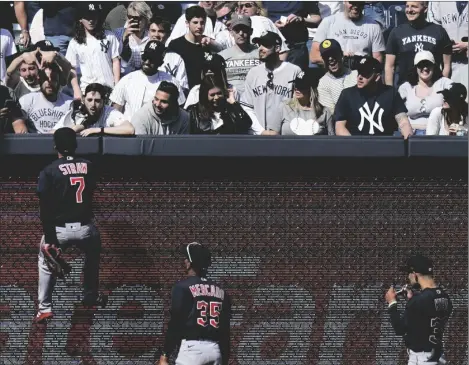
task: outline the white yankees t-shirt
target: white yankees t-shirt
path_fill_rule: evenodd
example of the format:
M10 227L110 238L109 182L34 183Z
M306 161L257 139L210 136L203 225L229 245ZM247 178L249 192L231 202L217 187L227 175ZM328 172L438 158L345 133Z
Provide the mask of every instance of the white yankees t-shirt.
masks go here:
M5 58L16 53L16 46L13 38L11 34L8 30L4 29L0 29L0 80L4 83L6 76L6 67Z
M176 79L168 73L159 71L155 75L149 76L145 75L141 69L130 73L122 78L117 84L111 94L110 99L113 103L123 106L125 110L124 114L127 120L131 120L132 116L146 103L151 101L154 97L157 89L161 81L167 81L172 83L178 87L179 93L178 105L183 105L186 100L184 93L180 85Z
M114 87L114 79L112 67L112 60L120 56L120 45L115 35L111 32L105 30L105 39L99 40L93 36L88 34L86 40L86 44L80 44L74 39L71 40L67 49L66 58L71 64L75 68L79 67L81 72L80 88L84 93L86 86L92 83L99 83L110 87Z
M59 92L56 102L51 102L47 100L41 92L34 92L23 96L19 100L22 109L25 113L27 117L27 125L29 133L38 133L42 134L51 132L59 121L69 110L73 99L69 96Z
M121 125L125 122L125 118L123 114L119 111L109 106L104 106L103 112L101 114L100 118L94 123L88 126L88 128L96 128L113 127L117 127ZM61 119L54 128L54 130L64 127L71 127L75 125L82 125L84 120L83 118L77 118L76 117L74 121L71 116L73 112L72 107Z

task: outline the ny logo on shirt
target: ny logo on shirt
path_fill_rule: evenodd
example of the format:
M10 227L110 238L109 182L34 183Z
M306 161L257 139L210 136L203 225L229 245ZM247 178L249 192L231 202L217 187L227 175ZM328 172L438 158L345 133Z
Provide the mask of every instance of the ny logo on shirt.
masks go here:
M424 48L423 50L424 46L423 43L416 43L415 46L415 51L416 53L421 52L424 50Z
M364 126L365 118L369 122L370 126L369 133L371 135L375 134L374 130L375 126L379 131L384 132L384 128L382 124L382 116L384 111L376 101L372 113L370 110L369 106L367 102L365 103L359 110L361 117L361 121L358 127L359 130L362 131ZM377 124L374 119L376 113L379 108L378 119Z
M168 63L164 65L164 67L165 71L170 74L174 77L176 77L177 72L179 67L176 64L172 69L171 66L168 64L170 63Z
M110 45L110 41L106 40L101 40L100 44L101 46L101 51L105 53L107 53L108 50Z

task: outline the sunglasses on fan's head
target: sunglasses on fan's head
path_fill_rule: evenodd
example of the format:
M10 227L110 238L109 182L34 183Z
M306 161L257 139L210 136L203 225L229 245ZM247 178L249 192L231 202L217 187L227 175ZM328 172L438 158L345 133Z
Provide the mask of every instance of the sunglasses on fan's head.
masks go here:
M237 7L241 10L244 8L248 8L248 9L253 7L256 6L252 3L244 3L246 4L241 4Z

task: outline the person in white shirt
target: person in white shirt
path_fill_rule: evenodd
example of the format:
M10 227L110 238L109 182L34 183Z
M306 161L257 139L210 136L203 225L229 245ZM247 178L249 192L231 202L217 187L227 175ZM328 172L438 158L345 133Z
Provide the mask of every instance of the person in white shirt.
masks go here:
M2 28L0 31L0 81L4 82L6 77L6 68L5 58L12 55L16 53L16 47L15 42L11 34L8 30Z
M207 15L207 17L204 30L203 35L209 38L214 39L218 33L226 28L224 23L216 19L216 14L214 8L217 2L205 1L201 1L197 4L204 9ZM166 43L167 47L171 41L185 35L189 32L189 27L186 21L185 13L184 15L183 13L174 26L171 34Z
M70 109L54 127L54 131L65 126L71 128L83 137L94 134L125 135L134 135L134 127L127 121L122 113L112 107L105 105L104 98L106 91L104 86L98 83L88 84L85 90L83 100L81 101L76 100Z
M27 118L28 133L40 133L42 134L51 132L60 119L65 115L70 108L72 101L71 97L63 93L59 92L60 80L60 69L56 63L49 64L39 71L39 77L40 91L27 94L20 98L19 101L24 114Z
M123 75L141 68L142 64L141 54L143 53L146 43L150 39L148 30L150 21L152 17L152 12L150 7L143 1L135 1L130 3L127 9L127 20L124 27L115 29L114 33L119 41L122 49L121 56L122 59L121 64Z
M99 83L108 87L113 88L120 78L120 50L119 43L116 37L112 32L104 30L103 26L102 7L100 3L81 3L79 6L79 12L78 19L76 23L76 33L74 38L70 42L66 53L66 57L73 67L72 72L76 74L76 70L79 68L81 72L80 86L76 77L72 79L71 83L74 91L74 98L80 98L87 85L91 83Z
M159 41L149 41L146 46L142 57L143 61L142 69L133 72L123 77L113 90L110 99L116 109L124 113L127 120L132 120L132 116L146 103L152 100L161 81L168 81L176 85L179 90L179 104L183 105L186 99L182 88L174 77L168 73L158 70L163 63L164 47Z
M401 97L404 100L409 120L414 130L414 135L425 135L427 124L431 111L443 105L443 96L439 92L444 89L449 88L452 83L451 79L442 76L441 70L435 66L435 59L433 54L429 51L420 51L415 55L414 62L414 67L408 77L408 81L402 84L398 90Z
M354 86L357 84L358 71L354 70L351 70L344 65L343 60L343 52L339 43L334 39L327 39L320 43L320 53L328 72L319 80L318 91L318 97L319 103L333 112L338 101L341 93L346 88Z
M459 127L462 126L467 128L468 120L468 103L466 102L467 94L467 90L465 86L459 83L453 83L450 88L439 91L439 93L443 95L444 101L443 106L435 109L431 112L428 121L426 131L426 135L456 135Z

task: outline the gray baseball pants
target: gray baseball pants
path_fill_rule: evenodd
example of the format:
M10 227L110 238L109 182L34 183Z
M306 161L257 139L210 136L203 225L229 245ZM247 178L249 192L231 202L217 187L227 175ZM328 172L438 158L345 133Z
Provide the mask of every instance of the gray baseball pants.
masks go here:
M94 300L98 297L99 279L99 267L101 247L101 241L99 232L93 223L86 225L81 225L81 223L69 223L64 227L56 227L57 238L63 253L69 246L75 246L85 253L84 276L84 300ZM52 275L44 261L44 255L40 248L38 258L39 279L38 288L38 292L39 312L44 313L52 311L52 295L56 282L56 278ZM45 243L44 236L43 236L40 243L41 247Z
M204 341L182 340L180 348L175 364L178 365L222 365L222 359L220 349L218 343L209 341Z

